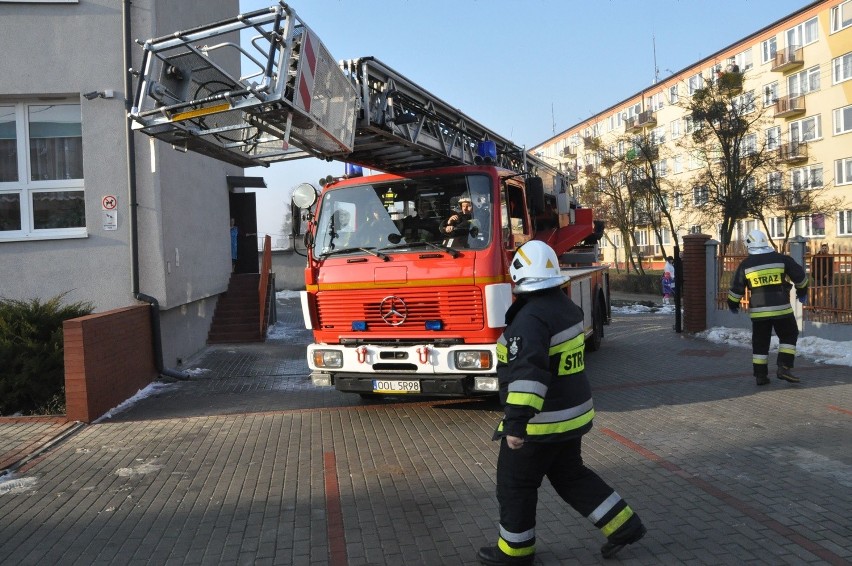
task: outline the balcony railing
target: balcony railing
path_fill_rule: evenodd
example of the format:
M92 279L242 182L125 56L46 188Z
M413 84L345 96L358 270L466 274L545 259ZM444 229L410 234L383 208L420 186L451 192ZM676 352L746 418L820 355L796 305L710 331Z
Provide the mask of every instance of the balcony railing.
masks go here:
M560 152L560 156L564 158L569 158L576 157L576 151L574 147L570 146L565 146Z
M734 72L724 71L717 74L718 88L727 90L731 94L737 94L742 91L743 83L743 74L740 72Z
M625 123L625 132L627 133L640 131L642 129L648 127L655 127L657 124L656 113L650 110L647 110L635 116L627 119Z
M774 108L774 117L779 118L796 116L805 113L806 109L805 104L805 99L804 95L799 95L797 96L787 96L779 98L775 103Z
M781 145L778 149L778 158L785 163L796 163L808 160L808 150L806 142L791 142Z
M771 70L777 72L783 72L800 67L804 65L803 50L801 47L793 45L780 50L776 52L772 65Z
M644 258L659 256L662 255L657 251L657 246L652 244L646 245L637 245L631 247L632 254L635 256L640 256Z
M795 212L805 212L811 209L811 197L809 192L802 188L795 187L791 189L780 191L775 198L777 199L777 204L779 208Z

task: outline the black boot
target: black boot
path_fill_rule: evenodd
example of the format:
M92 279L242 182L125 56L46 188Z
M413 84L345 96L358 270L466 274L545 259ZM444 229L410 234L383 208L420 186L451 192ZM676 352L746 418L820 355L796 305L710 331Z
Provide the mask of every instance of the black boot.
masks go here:
M647 530L634 514L636 521L634 525L626 529L619 529L625 532L616 531L616 533L609 537L607 541L601 548L601 553L604 559L612 558L626 546L634 543L638 541L646 534Z
M777 369L777 378L791 383L799 383L800 379L792 373L792 368L785 366L779 366Z
M534 554L529 556L517 557L508 556L495 546L482 547L479 551L477 556L480 562L487 566L531 566L534 562Z
M765 374L761 374L759 375L755 375L756 381L756 385L759 386L768 385L770 382L769 376Z

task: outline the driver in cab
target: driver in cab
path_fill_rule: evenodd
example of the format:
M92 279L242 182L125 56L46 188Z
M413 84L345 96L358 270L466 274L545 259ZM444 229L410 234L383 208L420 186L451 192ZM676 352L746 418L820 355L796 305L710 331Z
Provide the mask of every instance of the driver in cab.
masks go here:
M458 199L459 211L454 213L445 221L441 224L441 231L447 239L446 245L452 247L467 247L469 235L476 236L470 232L476 229L471 222L473 209L472 201L469 197L463 196Z

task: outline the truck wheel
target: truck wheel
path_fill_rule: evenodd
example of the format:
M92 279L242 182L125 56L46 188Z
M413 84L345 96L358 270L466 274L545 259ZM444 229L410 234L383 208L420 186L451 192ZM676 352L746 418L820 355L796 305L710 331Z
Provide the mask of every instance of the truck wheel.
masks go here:
M598 299L595 302L593 309L592 333L586 341L586 349L589 351L596 351L600 348L604 332L603 325L603 318L604 318L602 301Z

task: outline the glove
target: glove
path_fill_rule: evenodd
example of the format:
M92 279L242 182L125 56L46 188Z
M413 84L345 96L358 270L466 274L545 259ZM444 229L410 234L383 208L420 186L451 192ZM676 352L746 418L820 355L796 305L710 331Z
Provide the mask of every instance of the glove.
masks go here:
M733 314L737 314L739 311L739 306L729 305L729 309Z
M797 295L797 300L803 305L807 305L808 303L808 298L807 294L803 294L801 295Z

